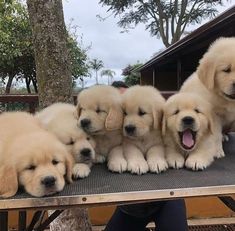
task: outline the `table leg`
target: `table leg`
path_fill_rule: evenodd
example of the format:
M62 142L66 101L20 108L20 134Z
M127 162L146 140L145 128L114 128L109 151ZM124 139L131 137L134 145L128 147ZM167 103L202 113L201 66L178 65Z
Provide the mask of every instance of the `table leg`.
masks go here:
M35 229L35 231L42 231L46 229L54 219L55 219L65 210L57 210L49 216L42 224Z
M25 231L26 229L26 223L27 215L26 211L21 211L19 212L18 227L18 231Z
M219 196L219 199L229 208L234 212L235 212L235 201L232 197L228 196Z
M35 230L34 229L34 228L36 224L40 218L43 212L44 211L36 211L34 214L34 215L30 224L26 230L29 231Z
M6 211L2 212L0 212L0 225L1 231L8 231L8 212Z

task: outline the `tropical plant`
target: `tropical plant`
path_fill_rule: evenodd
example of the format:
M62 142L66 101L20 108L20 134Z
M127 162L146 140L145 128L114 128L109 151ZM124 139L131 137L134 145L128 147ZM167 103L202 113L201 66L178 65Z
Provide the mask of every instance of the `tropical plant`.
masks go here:
M109 69L104 69L106 70L102 70L101 73L101 78L103 76L107 76L108 78L108 85L109 85L113 82L113 78L115 74L115 72Z
M95 58L96 59L92 59L89 63L90 64L90 68L92 68L95 72L95 76L96 84L99 84L98 77L98 71L102 68L104 67L103 61L101 60L99 60Z
M13 0L1 2L0 7L0 72L0 76L3 81L7 81L5 93L9 93L14 78L24 78L28 89L31 82L34 84L36 93L37 89L35 83L35 67L33 50L32 41L32 35L27 11L25 6L20 1Z
M26 7L20 0L13 0L9 1L0 2L0 76L1 80L6 84L5 94L10 92L14 78L17 82L19 79L24 80L28 93L32 92L31 86L33 86L34 92L38 92L38 85L36 77L36 69L32 39L32 32ZM83 78L89 75L89 67L87 63L88 58L87 56L87 52L90 47L83 48L82 44L78 43L77 31L72 31L72 27L68 27L66 34L67 39L69 56L71 64L71 70L74 86L77 79L83 80Z
M87 52L90 47L84 48L79 44L78 45L77 39L78 38L74 37L70 34L68 37L68 50L71 63L71 68L73 83L74 88L76 84L76 80L80 80L82 84L82 88L83 87L84 77L88 77L89 75L89 69Z
M124 77L124 81L128 86L132 86L135 85L140 84L140 72L136 70L139 67L143 65L144 64L139 63L132 65L128 65L127 67L122 70L122 74Z

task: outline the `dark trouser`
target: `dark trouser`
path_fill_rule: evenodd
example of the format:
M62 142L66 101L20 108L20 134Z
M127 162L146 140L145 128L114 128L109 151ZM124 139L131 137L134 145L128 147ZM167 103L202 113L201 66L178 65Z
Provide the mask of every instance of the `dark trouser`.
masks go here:
M125 212L121 207L117 207L113 215L107 225L104 231L144 231L146 227L149 222L154 222L156 225L156 231L187 231L188 229L186 215L186 210L184 200L171 200L169 201L164 201L154 202L156 209L151 215L139 217ZM146 202L143 206L147 206Z

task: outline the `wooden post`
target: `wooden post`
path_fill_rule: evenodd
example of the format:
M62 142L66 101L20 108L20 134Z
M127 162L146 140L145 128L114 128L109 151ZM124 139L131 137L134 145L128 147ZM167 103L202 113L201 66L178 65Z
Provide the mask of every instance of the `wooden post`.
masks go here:
M178 59L177 62L177 90L179 90L181 86L182 82L182 76L181 78L182 72L182 66L181 59Z
M155 87L155 67L153 70L152 82L154 87Z

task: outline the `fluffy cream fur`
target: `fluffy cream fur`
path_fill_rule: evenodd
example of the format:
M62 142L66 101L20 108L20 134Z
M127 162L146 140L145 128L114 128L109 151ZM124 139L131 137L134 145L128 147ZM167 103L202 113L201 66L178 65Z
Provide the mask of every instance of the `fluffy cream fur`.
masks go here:
M61 191L64 187L65 184L64 175L67 175L67 179L71 182L72 172L72 159L63 145L57 138L40 127L38 120L28 113L20 112L8 112L0 115L0 135L1 139L0 144L0 196L5 197L9 197L16 194L19 185L23 186L28 193L34 196L39 197L52 194Z
M89 134L92 135L96 142L96 162L103 163L107 158L108 162L108 167L111 171L120 172L125 171L127 166L125 161L118 162L119 157L123 155L121 144L122 144L122 135L121 131L123 120L123 114L121 106L121 96L118 90L110 86L101 85L97 86L94 86L84 90L78 95L77 111L79 119L79 126L85 131Z
M89 175L91 166L95 158L95 142L92 137L84 132L78 125L78 119L75 106L70 104L64 103L55 103L44 109L36 114L36 116L41 122L46 129L56 135L61 142L66 145L67 150L72 154L75 163L73 167L73 178L83 178Z
M210 46L208 50L200 61L199 65L196 71L183 85L180 91L183 92L193 92L199 95L204 99L212 104L214 110L219 117L221 125L224 130L228 130L235 131L235 64L235 37L229 38L219 38Z
M123 96L123 109L125 114L123 127L124 141L123 145L124 149L124 155L127 161L127 170L136 174L141 174L145 173L149 170L158 173L167 169L167 163L165 159L161 130L161 122L165 100L155 88L148 86L133 86L126 90Z
M215 157L218 158L224 156L223 150L218 150L215 144L219 141L217 135L220 131L216 115L214 113L210 104L202 98L195 94L185 93L180 93L170 97L167 101L164 109L163 128L164 139L166 148L166 156L169 167L176 168L181 168L185 166L188 168L195 170L200 170L204 169L212 163Z

